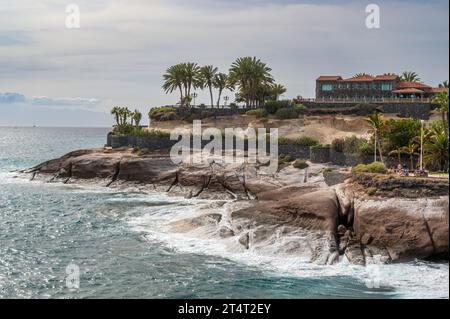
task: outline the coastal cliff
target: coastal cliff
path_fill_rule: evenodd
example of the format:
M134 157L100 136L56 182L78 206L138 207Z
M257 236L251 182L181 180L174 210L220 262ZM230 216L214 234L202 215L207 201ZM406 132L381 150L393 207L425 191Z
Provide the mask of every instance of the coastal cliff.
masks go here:
M222 212L215 205L224 206L224 202L211 204L211 209L193 218L172 221L168 226L171 231L178 233L191 233L203 229L214 238L225 242L234 249L249 250L264 253L294 255L318 264L333 264L345 257L353 264L365 265L375 258L383 262L400 262L420 258L448 256L448 206L448 180L436 181L417 179L382 178L376 175L324 174L322 165L313 165L307 170L299 170L290 165L284 165L275 175L264 175L257 164L222 164L213 160L207 165L173 164L167 152L162 151L149 154L139 154L130 150L117 150L98 149L76 151L24 171L33 180L67 183L95 183L106 187L145 192L167 192L172 195L193 198L213 199L232 203Z

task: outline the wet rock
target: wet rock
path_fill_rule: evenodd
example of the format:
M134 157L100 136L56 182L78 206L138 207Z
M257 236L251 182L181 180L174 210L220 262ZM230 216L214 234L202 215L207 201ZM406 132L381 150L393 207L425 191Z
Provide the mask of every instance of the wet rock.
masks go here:
M347 231L347 228L343 225L339 225L337 230L337 234L340 236L344 236Z
M224 226L219 229L219 236L222 238L229 238L234 236L235 235L233 230L228 227Z
M249 250L249 246L250 238L249 233L244 233L246 234L241 235L238 240L241 245L245 247L245 249Z
M361 246L359 242L355 240L350 240L345 251L345 255L349 261L351 263L357 265L365 265L365 259Z

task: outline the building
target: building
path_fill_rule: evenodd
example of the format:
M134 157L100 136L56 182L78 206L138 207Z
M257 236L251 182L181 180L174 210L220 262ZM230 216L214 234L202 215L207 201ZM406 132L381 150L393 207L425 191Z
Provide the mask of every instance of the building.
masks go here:
M377 101L399 100L407 101L414 100L431 101L438 92L448 91L448 89L434 88L423 83L407 82L400 81L400 76L388 74L390 75L377 75L379 76L364 75L353 77L348 79L344 79L340 76L320 76L316 81L316 100L319 101Z

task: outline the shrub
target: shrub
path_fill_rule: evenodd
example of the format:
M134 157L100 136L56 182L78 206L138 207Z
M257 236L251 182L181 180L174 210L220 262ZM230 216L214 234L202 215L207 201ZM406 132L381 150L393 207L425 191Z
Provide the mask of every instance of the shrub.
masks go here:
M154 108L149 111L149 118L158 121L164 121L175 120L177 116L177 108L173 107L157 107L159 108Z
M387 170L384 164L380 162L373 162L375 163L368 164L367 167L368 171L371 173L385 174L387 171Z
M246 112L246 115L251 116L256 116L258 118L263 118L268 116L268 114L266 110L264 109L253 109L255 110L250 110Z
M319 145L319 143L315 138L307 136L304 136L299 138L294 141L294 144L300 146L315 146Z
M372 196L376 195L377 191L378 191L377 188L371 187L370 186L367 190L367 194L370 196Z
M302 104L295 104L293 107L293 108L297 113L298 114L302 114L307 112L308 108Z
M328 172L333 172L333 168L329 167L326 167L324 170L324 172L330 173Z
M269 101L265 103L264 107L266 111L270 114L276 114L276 113L279 109L286 108L292 108L293 105L291 101L289 100L284 100L280 101Z
M284 163L290 163L294 161L296 159L293 156L288 154L289 155L282 155L284 154L280 155L279 160Z
M364 143L368 141L362 138L358 138L357 136L353 135L353 136L345 138L344 141L344 150L343 148L344 153L349 154L357 154L361 153L361 148Z
M336 138L338 139L333 140L332 144L332 148L337 152L341 152L340 153L344 152L345 144L345 140L341 138Z
M360 164L353 169L354 172L357 173L369 173L384 174L388 171L387 170L384 164L380 162L375 162L367 165L361 164Z
M306 161L302 160L297 160L293 165L295 168L300 169L305 169L309 167L309 165Z
M357 165L353 170L353 172L358 173L367 173L368 171L367 165L361 164Z
M279 119L293 119L298 118L298 114L296 110L292 108L281 108L276 111L275 116Z

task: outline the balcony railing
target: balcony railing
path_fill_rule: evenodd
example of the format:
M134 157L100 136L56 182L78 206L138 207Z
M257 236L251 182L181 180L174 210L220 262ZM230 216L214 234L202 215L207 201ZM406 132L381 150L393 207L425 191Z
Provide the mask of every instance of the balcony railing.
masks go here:
M307 99L300 99L300 102L331 103L387 103L432 103L433 99L429 98L320 98L318 99L311 98Z

